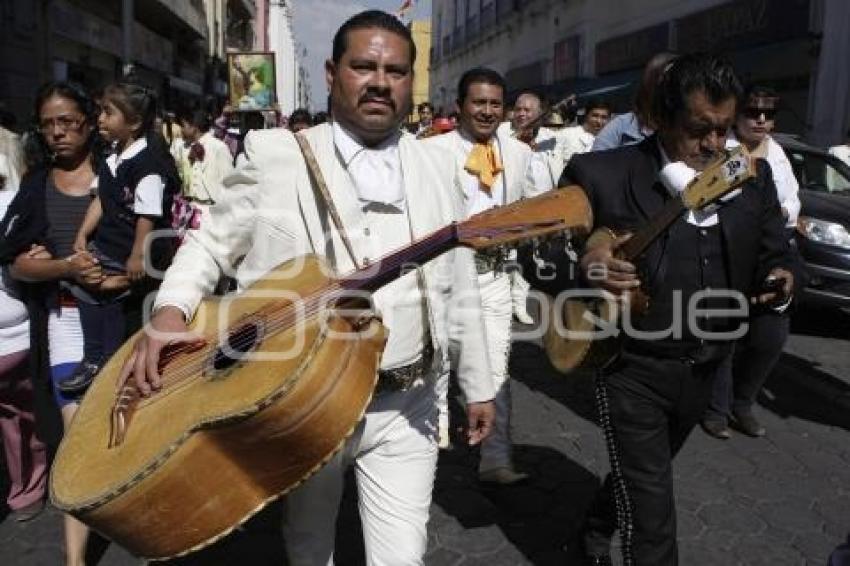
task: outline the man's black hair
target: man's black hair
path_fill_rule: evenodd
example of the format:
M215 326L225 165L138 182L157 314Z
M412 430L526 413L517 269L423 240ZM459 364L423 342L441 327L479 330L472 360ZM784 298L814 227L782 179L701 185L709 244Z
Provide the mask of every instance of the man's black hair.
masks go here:
M411 32L398 18L386 12L379 10L367 10L354 15L339 28L334 36L332 50L332 59L334 64L338 64L348 47L348 33L355 30L379 28L397 34L407 41L410 52L411 73L416 59L416 49Z
M773 99L776 104L779 100L779 96L776 90L769 86L761 84L749 84L745 89L740 103L742 107L748 103L752 99L762 98Z
M17 118L13 113L8 111L4 109L0 109L0 126L6 129L11 131L15 131L17 124Z
M599 109L606 110L610 115L612 112L612 108L609 102L601 98L595 97L588 99L584 106L586 117L593 109Z
M662 74L653 102L654 118L659 125L670 124L687 110L688 98L694 92L703 92L712 104L717 104L729 99L740 100L743 94L743 88L731 64L724 58L715 55L703 53L695 53L681 56L675 59L670 67Z
M421 113L422 112L424 108L426 108L430 109L433 114L433 107L430 102L426 102L419 103L417 107L417 111Z
M296 123L304 123L309 125L313 125L313 118L308 110L304 108L299 108L294 110L288 120L289 125Z
M466 71L461 77L458 86L458 103L462 105L468 93L470 85L476 83L483 83L501 87L503 94L506 89L506 84L504 79L501 74L492 69L483 67L476 67Z

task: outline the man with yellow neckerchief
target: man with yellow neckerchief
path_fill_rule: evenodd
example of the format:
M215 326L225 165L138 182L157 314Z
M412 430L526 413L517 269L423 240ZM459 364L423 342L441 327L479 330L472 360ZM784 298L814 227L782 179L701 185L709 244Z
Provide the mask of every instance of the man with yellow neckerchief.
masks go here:
M458 130L428 139L422 142L440 145L450 150L455 157L462 186L457 189L462 192L467 217L493 207L508 204L530 194L525 175L532 153L527 145L509 136L498 136L496 131L503 118L505 82L499 73L487 68L475 68L464 73L459 82L457 106L460 116ZM490 362L496 393L496 419L492 433L482 444L479 477L481 481L507 485L523 480L527 476L514 470L511 456L510 423L511 402L508 375L508 356L510 351L512 310L510 277L503 268L501 257L479 254L476 258ZM440 446L447 446L448 416L446 400L448 377L447 372L440 381Z

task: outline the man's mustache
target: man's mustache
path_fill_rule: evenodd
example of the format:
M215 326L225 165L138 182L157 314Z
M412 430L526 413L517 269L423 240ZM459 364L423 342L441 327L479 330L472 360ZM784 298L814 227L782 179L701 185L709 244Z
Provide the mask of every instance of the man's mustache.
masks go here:
M358 102L359 105L371 102L376 102L386 104L390 106L393 110L397 109L394 101L390 96L382 96L377 94L371 93L367 93L360 98Z

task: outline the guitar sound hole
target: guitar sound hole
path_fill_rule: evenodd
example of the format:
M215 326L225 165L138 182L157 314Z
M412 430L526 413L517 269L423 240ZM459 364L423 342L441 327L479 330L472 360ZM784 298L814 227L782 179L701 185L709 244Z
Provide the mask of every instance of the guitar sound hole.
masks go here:
M220 347L215 351L212 362L212 366L214 370L219 371L228 369L239 362L246 354L254 349L262 336L258 324L254 323L250 323L239 327L230 333L227 340L227 346Z

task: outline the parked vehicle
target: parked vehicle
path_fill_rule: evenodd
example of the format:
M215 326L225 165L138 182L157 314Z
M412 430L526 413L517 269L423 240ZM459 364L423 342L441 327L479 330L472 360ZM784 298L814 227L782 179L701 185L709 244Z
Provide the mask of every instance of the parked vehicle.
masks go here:
M804 143L789 135L777 134L773 138L785 149L800 186L799 196L802 206L796 230L796 241L811 279L802 296L804 301L836 306L850 306L850 167L824 150Z

